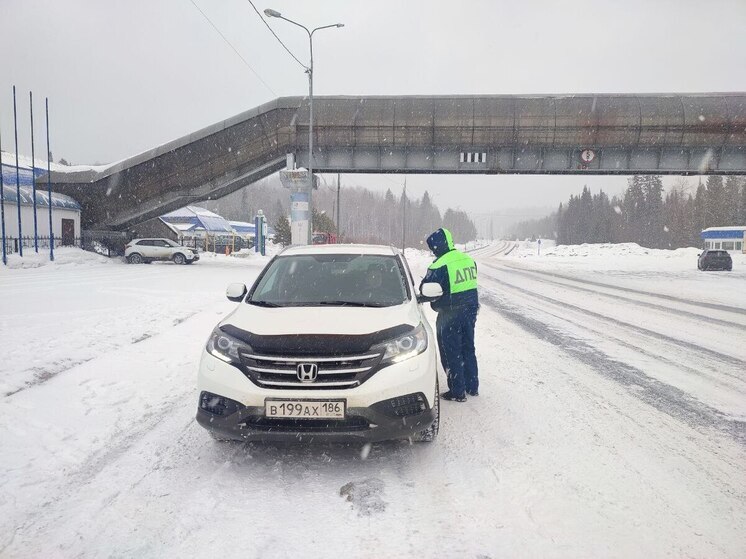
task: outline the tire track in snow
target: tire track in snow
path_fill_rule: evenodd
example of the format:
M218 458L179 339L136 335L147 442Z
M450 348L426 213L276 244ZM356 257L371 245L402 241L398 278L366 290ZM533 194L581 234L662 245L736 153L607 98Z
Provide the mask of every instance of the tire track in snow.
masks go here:
M502 267L504 268L484 263L486 267L509 274L520 275L548 284L556 285L566 289L589 293L617 301L625 301L633 304L699 320L732 328L744 328L743 324L727 320L720 319L680 309L678 309L629 297L607 293L597 290L538 277L530 271L518 270L512 267ZM613 290L617 287L611 286L607 287Z
M484 292L479 296L482 302L530 334L556 346L603 376L621 385L630 393L660 411L696 429L714 429L723 433L740 444L746 447L746 422L731 419L719 411L701 402L680 389L664 383L647 375L641 370L628 364L615 360L583 341L562 333L541 321L526 315L494 294Z
M584 284L596 286L650 297L663 299L700 307L734 313L742 315L746 312L746 308L735 307L718 303L712 303L704 301L695 301L670 295L645 291L637 289L584 279L548 271L532 269L533 270L520 270L521 272L553 277ZM517 271L516 267L505 263L505 267Z
M746 362L735 357L679 339L624 321L575 305L525 289L497 278L488 274L482 274L489 280L537 299L580 312L592 317L609 322L615 326L629 329L638 333L673 344L694 352L704 354L742 370L746 370Z

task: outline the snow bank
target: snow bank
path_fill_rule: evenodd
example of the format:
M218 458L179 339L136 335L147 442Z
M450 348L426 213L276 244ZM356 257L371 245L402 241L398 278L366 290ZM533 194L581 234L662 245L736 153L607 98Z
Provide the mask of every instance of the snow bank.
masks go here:
M517 243L518 247L505 258L522 260L532 263L552 264L582 268L591 268L597 270L627 270L646 271L657 270L680 271L696 269L697 259L702 250L694 247L681 248L672 250L644 248L635 243L563 245L555 246L552 241L543 241L539 252L537 242L524 241ZM746 254L732 254L734 269L746 268Z
M40 253L36 254L33 248L24 248L24 256L22 257L17 254L9 254L7 266L0 266L0 274L7 270L31 268L38 268L44 266L56 267L61 266L86 266L112 264L120 262L120 259L111 259L95 253L72 247L62 247L54 249L55 261L50 261L48 248L40 249Z

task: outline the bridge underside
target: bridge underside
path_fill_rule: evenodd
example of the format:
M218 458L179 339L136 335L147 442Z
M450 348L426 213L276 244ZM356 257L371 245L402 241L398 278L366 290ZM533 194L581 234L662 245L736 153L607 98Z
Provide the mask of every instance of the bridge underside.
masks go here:
M488 147L484 146L470 146L462 150L458 149L360 148L355 149L331 148L314 150L314 170L320 172L366 173L517 174L583 174L608 175L653 174L664 175L735 174L746 174L746 149L658 148L637 149L611 148L593 150L593 161L585 161L582 154L586 149ZM307 149L296 148L296 162L301 166L307 167Z
M746 93L733 94L434 97L323 97L314 99L314 170L319 172L497 174L659 174L682 175L705 174L746 174ZM287 154L294 154L298 165L307 167L308 106L306 97L282 98L99 171L52 172L53 189L74 196L83 206L84 226L123 230L176 208L210 198L218 198L284 168Z

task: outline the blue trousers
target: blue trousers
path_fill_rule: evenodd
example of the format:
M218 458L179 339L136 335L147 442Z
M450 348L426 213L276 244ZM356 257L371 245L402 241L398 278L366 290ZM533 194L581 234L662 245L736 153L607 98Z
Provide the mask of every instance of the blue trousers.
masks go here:
M478 308L466 307L438 311L436 329L442 365L447 375L448 387L451 393L458 397L464 395L465 391L476 392L479 386L478 375L478 369L474 344L474 334Z

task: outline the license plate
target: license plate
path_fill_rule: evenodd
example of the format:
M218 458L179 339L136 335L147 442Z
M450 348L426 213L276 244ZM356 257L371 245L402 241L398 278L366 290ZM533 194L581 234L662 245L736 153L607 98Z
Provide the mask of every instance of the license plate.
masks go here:
M265 403L265 416L269 418L324 419L344 419L345 415L345 401L331 401L325 400L321 401L307 400L267 400Z

